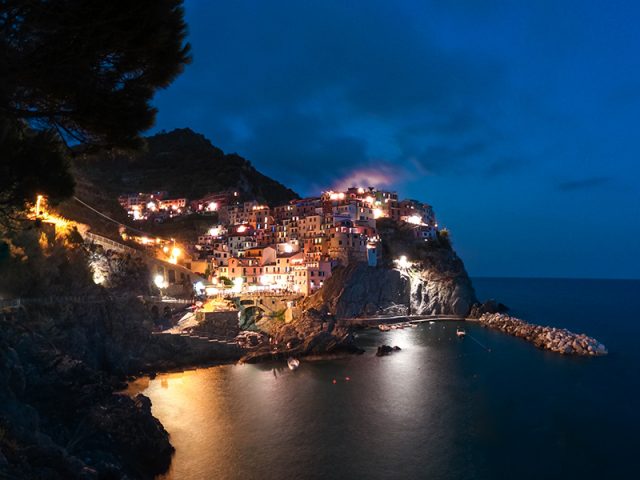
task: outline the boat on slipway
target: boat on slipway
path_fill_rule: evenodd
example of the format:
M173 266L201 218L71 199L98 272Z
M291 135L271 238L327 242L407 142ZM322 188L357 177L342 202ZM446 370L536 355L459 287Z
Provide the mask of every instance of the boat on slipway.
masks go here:
M291 357L289 357L287 361L288 367L292 371L297 369L300 365L300 361L298 359Z

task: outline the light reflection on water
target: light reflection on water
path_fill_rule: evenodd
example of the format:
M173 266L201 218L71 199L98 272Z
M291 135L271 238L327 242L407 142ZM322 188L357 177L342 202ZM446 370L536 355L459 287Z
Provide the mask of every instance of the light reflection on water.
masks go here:
M455 338L456 322L446 322L389 332L365 331L358 338L367 353L335 360L303 361L297 372L288 371L285 362L217 367L178 374L158 375L143 392L153 400L153 411L170 433L176 452L167 479L298 479L319 478L550 479L631 478L640 466L635 451L640 414L629 399L640 395L637 372L640 364L635 347L640 331L629 312L637 288L622 296L619 284L605 293L611 298L610 313L622 304L627 323L603 324L603 313L588 304L579 313L560 310L566 291L553 284L543 293L549 302L557 295L558 317L548 319L560 323L572 314L583 321L584 329L603 337L613 354L603 358L569 358L538 350L522 340L466 323L467 339ZM402 350L381 358L375 356L376 347L382 343L401 346ZM144 389L146 380L140 380L134 387Z
M334 360L304 361L296 372L289 371L284 362L253 365L222 366L182 373L158 375L143 393L152 399L154 413L170 433L176 452L167 479L250 478L308 478L347 477L388 478L404 474L443 473L456 465L451 457L456 432L446 426L461 407L450 398L449 379L456 367L455 352L438 351L436 336L432 345L421 340L435 332L425 325L419 329L406 329L386 333L368 332L361 334L360 342L369 348L366 354ZM386 357L375 357L375 347L382 342L400 346L403 350ZM447 327L449 339L445 340L444 329L437 332L441 342L453 340L455 327Z

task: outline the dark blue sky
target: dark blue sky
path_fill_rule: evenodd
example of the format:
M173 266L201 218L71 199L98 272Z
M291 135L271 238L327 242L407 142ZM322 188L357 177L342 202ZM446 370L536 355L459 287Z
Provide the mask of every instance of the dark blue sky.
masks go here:
M157 96L158 120L155 131L187 126L206 135L217 147L243 155L259 169L307 196L337 185L360 184L394 188L402 195L432 203L441 223L451 230L455 246L472 275L594 277L640 277L640 164L640 2L539 0L528 2L455 0L402 2L376 1L185 1L194 61L176 82Z

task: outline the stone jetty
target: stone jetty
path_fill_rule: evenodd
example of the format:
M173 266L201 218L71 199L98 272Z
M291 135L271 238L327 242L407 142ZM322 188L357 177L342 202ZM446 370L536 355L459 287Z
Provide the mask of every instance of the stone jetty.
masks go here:
M514 336L522 338L532 343L539 348L567 355L592 356L599 356L608 354L606 347L595 339L584 334L576 334L566 329L562 329L546 326L534 325L517 318L501 313L485 313L479 317L478 321L481 325L499 330Z

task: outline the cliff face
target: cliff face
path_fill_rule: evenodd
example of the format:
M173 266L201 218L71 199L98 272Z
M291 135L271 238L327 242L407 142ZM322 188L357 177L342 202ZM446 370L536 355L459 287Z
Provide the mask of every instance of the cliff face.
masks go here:
M462 260L451 250L444 250L437 251L423 259L406 274L410 276L410 305L412 314L442 314L467 315L473 304L477 301L473 287L464 267Z
M356 264L338 269L321 290L307 299L302 306L328 312L339 318L345 318L379 314L402 315L409 314L441 314L466 315L475 301L475 293L461 261L454 253L437 255L432 258L433 263L416 270L412 278L406 277L399 271L382 267L370 267L365 264Z
M303 304L303 309L314 309L332 314L339 318L345 318L382 313L399 314L406 314L410 299L410 289L408 280L401 277L400 272L391 269L370 267L363 263L358 263L337 268L321 289L316 293L306 298Z
M306 299L302 308L326 311L340 318L380 314L440 314L467 315L476 300L475 293L462 261L453 250L447 237L443 235L428 242L414 238L411 226L384 219L379 221L378 228L381 239L382 261L380 267L370 267L365 264L353 264L337 269L321 290ZM400 269L394 261L403 255L411 265Z

